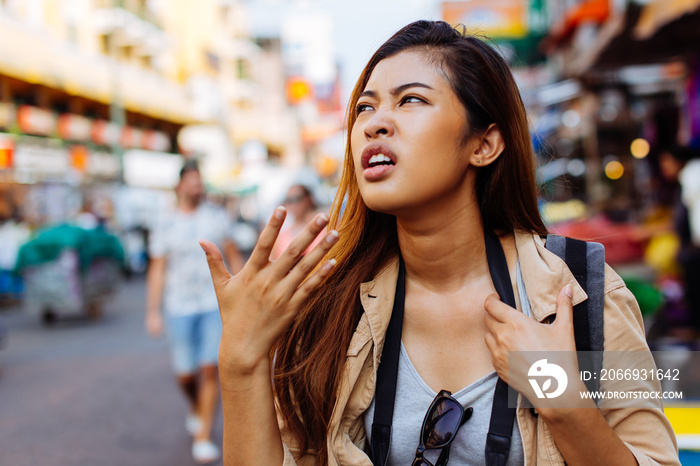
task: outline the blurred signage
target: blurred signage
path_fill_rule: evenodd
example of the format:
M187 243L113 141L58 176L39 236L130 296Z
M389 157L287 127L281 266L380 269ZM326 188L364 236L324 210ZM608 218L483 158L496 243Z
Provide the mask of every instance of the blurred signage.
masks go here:
M442 19L453 25L462 24L468 28L477 30L492 38L515 38L527 36L528 30L527 23L529 0L473 0L469 1L443 1L442 6Z
M183 158L179 155L160 152L156 152L133 149L125 152L123 157L124 171L124 180L127 185L134 186L152 188L164 188L171 189L177 184L180 168L181 170Z
M14 104L4 102L0 102L0 127L5 128L9 128L13 126L16 120L16 108Z
M115 178L121 174L121 166L120 159L113 154L107 152L91 151L89 155L87 167L87 173L93 176L98 176L108 178Z
M322 114L327 113L338 113L343 111L343 106L341 96L340 72L337 72L336 77L334 81L317 85L314 86L314 92L319 110Z
M88 141L91 139L92 121L88 118L79 115L71 114L63 114L58 119L58 133L61 138L69 140L82 141Z
M14 140L11 136L7 135L0 135L0 169L12 168L13 162L13 156L15 144L14 145Z
M91 141L99 145L114 145L119 142L120 130L119 126L114 123L104 120L95 120L92 122L91 133Z
M18 108L17 114L17 118L20 130L25 133L34 135L49 136L53 135L56 129L56 118L52 112L40 108L27 105L23 105Z
M14 168L21 170L44 174L51 174L62 175L66 173L69 167L69 154L66 149L58 147L46 147L29 143L23 143L18 145L14 153L13 164Z

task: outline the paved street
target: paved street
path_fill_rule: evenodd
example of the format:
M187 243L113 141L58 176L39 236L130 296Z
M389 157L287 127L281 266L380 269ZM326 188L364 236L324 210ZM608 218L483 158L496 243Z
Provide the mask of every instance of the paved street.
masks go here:
M186 405L175 385L165 341L150 339L144 331L143 314L145 289L143 277L137 277L123 283L118 293L104 305L104 316L96 321L74 320L59 321L50 327L43 326L38 316L27 315L18 308L0 308L0 325L9 332L5 347L0 350L0 466L96 466L153 465L174 466L195 464L190 455L190 438L184 429ZM213 438L220 444L222 431L220 414Z

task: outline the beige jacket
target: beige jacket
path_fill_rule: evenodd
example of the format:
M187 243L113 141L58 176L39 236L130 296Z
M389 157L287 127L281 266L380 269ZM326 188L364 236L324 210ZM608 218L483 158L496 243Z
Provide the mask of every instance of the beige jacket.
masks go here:
M330 466L372 466L371 462L365 452L366 436L362 416L374 397L376 374L392 309L398 272L398 259L394 261L370 282L362 284L360 292L364 312L350 343L338 398L331 420L327 444ZM533 318L542 321L555 312L557 292L567 284L572 284L574 305L588 298L563 261L545 248L542 239L530 234L515 234L516 246ZM675 436L659 401L657 409L610 409L601 411L608 423L631 450L640 465L679 465ZM610 267L606 265L605 288L605 318L604 325L605 351L648 351L638 304L621 279ZM565 465L564 460L559 452L549 429L540 417L523 407L517 410L517 419L523 444L526 465ZM318 464L313 453L295 459L296 441L282 428L282 435L285 446L285 466L298 465L302 466ZM523 400L520 395L517 406L522 406ZM515 282L512 289L517 293Z

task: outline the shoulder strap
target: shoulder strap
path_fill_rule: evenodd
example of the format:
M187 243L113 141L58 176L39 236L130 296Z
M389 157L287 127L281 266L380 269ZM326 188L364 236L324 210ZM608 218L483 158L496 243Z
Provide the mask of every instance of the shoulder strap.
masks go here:
M605 256L604 247L599 243L582 241L571 238L554 235L547 235L546 248L564 260L574 276L589 297L574 307L574 330L576 346L579 356L579 368L597 373L602 369L602 353L604 345L604 298ZM596 377L585 382L589 391L597 391L599 387L599 381Z
M373 462L374 466L384 466L387 462L390 444L395 397L396 384L397 380L403 318L403 311L405 300L405 266L402 258L399 258L399 271L392 314L386 334L380 363L377 374L375 398L376 402L372 427L371 448Z
M512 389L499 377L496 384L485 450L486 466L505 466L509 456L513 428L516 415L516 409L509 406L509 393ZM485 232L485 241L488 264L494 286L502 301L512 307L516 307L514 295L506 259L499 239L489 232Z

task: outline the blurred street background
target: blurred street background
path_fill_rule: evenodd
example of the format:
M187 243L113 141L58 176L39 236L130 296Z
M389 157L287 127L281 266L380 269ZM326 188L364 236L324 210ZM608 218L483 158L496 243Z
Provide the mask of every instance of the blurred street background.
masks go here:
M674 222L681 190L678 178L664 170L664 151L677 145L700 149L700 0L0 0L0 466L47 465L192 465L184 422L186 406L173 382L166 342L148 338L144 329L145 279L149 234L158 216L174 207L173 188L184 160L197 159L206 183L208 202L224 207L234 221L230 234L243 254L249 254L274 207L283 202L294 184L308 188L317 210L329 210L344 157L345 107L353 85L372 52L402 26L415 19L442 19L489 36L514 69L529 115L542 189L541 210L551 232L604 243L607 259L639 300L651 348L700 351L700 336L694 327L680 257L686 245ZM700 464L700 397L667 403L667 413L677 433L683 464ZM214 435L221 442L220 416Z

